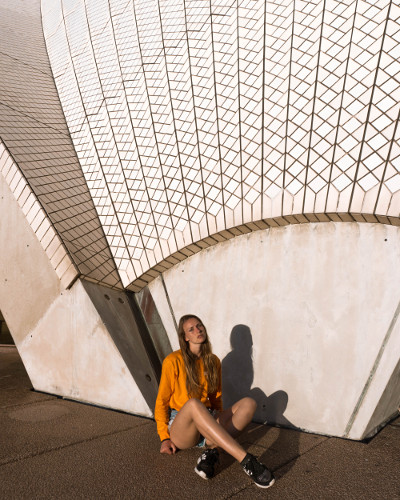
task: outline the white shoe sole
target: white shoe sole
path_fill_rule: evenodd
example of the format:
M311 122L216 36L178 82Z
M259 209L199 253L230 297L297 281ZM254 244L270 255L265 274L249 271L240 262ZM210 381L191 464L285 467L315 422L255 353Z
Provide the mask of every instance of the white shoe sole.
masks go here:
M210 480L209 479L206 475L204 471L198 470L196 466L194 469L194 470L199 476L206 480Z
M262 485L255 482L253 483L257 486L261 488L262 488L266 489L270 487L275 483L275 479L272 479L270 483L267 485Z

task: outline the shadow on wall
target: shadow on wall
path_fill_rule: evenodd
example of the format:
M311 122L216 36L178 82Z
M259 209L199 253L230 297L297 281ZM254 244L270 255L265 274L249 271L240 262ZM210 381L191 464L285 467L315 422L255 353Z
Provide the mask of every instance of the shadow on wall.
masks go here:
M253 344L252 335L249 327L245 325L236 325L232 330L230 338L232 351L222 360L223 395L224 407L228 407L238 400L244 397L249 396L255 399L257 403L257 410L254 418L255 422L281 425L285 427L296 428L284 415L288 401L288 394L284 391L278 391L268 396L258 387L252 388L254 377L254 372L252 356Z
M243 397L250 396L257 402L257 410L254 417L255 422L293 429L297 429L284 415L288 402L288 394L281 389L268 396L258 387L252 387L254 377L253 358L252 360L253 343L251 331L248 326L240 324L233 327L230 338L232 351L222 360L222 390L224 407L228 407ZM297 459L298 453L298 433L289 433L279 430L278 436L268 449L280 455L288 453L288 461ZM257 432L257 440L261 440L268 431L267 427L260 427ZM290 443L285 441L289 439Z

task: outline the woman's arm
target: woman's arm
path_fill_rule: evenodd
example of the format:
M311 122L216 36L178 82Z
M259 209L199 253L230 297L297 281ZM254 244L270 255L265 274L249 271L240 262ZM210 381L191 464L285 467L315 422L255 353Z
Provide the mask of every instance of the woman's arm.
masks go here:
M165 454L175 454L177 450L176 446L174 444L170 439L165 439L167 440L162 441L160 449L160 453Z
M173 389L174 369L173 364L168 357L163 362L161 379L155 406L154 415L157 426L157 431L161 441L161 445L160 452L170 454L175 453L176 448L170 439L168 428L169 415L170 409L169 404Z

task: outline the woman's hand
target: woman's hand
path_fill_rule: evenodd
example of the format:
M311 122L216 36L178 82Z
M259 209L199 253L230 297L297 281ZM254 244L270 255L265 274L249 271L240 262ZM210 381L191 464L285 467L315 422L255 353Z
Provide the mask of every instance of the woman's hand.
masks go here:
M165 454L170 454L168 455L175 454L177 450L177 449L173 442L169 439L165 440L161 443L160 453Z

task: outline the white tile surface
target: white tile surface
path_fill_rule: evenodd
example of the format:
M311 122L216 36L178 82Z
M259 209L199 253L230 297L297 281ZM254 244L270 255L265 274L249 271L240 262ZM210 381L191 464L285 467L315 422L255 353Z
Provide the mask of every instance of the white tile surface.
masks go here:
M265 219L294 215L374 210L381 216L399 213L400 170L396 165L400 153L396 125L400 108L399 52L399 7L383 0L368 4L352 0L327 2L242 0L236 5L220 1L176 0L93 1L81 2L66 0L62 5L43 2L45 33L49 54L60 97L82 168L113 254L125 275L124 282L136 279L176 251L223 230ZM132 265L119 257L123 253Z

